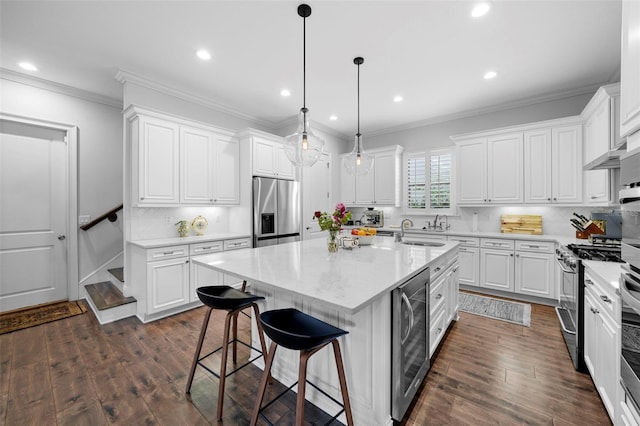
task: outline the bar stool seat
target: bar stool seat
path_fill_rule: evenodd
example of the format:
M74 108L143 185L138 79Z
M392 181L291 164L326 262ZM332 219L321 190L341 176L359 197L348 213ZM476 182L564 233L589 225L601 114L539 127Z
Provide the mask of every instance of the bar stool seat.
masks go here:
M344 412L349 426L353 426L353 421L340 347L337 339L341 336L348 334L348 332L318 319L293 308L267 311L260 315L260 321L266 334L272 341L268 354L255 407L250 424L256 426L259 415L271 424L262 412L297 384L298 388L296 410L296 426L302 426L304 421L305 386L307 382L342 408L329 422L330 423ZM291 386L263 407L262 403L274 358L278 345L290 349L300 351L299 377L297 382ZM311 356L330 343L332 344L336 363L342 396L342 404L312 383L306 379L307 362Z
M218 403L217 412L218 420L222 420L225 382L226 378L243 368L267 353L262 326L259 320L260 313L256 301L265 299L264 297L253 295L244 291L246 287L246 280L240 290L225 285L221 286L208 286L196 288L197 294L202 303L208 307L203 323L186 386L186 394L189 396L196 368L199 365L213 375L219 379ZM225 319L223 342L222 346L201 357L201 352L209 322L213 309L223 310L227 311ZM252 308L255 316L261 345L261 351L237 338L237 317L239 313L248 308ZM249 360L240 366L227 373L227 365L228 349L230 342L232 346L232 360L235 365L237 361L237 342L258 352L259 355ZM202 361L221 350L223 351L220 369L220 373L218 374L205 365ZM232 340L228 338L232 332Z

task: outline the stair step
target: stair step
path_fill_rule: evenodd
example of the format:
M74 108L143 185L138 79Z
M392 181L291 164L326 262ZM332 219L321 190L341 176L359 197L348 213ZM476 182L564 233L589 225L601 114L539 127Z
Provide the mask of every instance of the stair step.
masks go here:
M103 282L87 285L84 288L98 310L104 310L123 305L136 302L136 299L132 297L125 297L119 289L110 281Z
M124 269L123 267L119 267L119 268L108 269L108 273L109 272L116 278L121 282L124 283Z

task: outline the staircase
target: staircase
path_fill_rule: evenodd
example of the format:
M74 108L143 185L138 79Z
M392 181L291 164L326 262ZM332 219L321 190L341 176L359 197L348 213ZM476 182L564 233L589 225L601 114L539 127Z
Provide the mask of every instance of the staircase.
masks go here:
M87 285L84 287L87 294L86 300L94 313L100 324L105 324L136 315L137 307L136 299L132 297L125 297L122 292L124 280L124 272L123 268L115 268L107 270L110 274L110 280Z

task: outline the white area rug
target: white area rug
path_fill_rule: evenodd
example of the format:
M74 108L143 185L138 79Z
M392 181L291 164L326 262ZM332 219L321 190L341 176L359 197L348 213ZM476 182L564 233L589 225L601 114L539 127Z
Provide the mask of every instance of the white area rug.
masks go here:
M529 327L531 319L531 305L529 304L509 301L460 292L459 295L459 310L469 313L495 319L513 323Z

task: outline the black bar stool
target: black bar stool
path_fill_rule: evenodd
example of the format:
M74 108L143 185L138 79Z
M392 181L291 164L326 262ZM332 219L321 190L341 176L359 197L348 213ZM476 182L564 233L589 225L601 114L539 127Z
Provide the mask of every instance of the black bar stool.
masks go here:
M264 299L264 297L253 295L245 292L246 280L242 286L242 290L238 290L228 286L211 286L201 287L197 289L198 298L209 308L204 319L201 331L186 387L186 393L190 394L196 366L199 365L219 379L219 387L217 412L218 420L222 420L225 382L226 378L248 365L260 357L267 353L262 326L258 319L260 315L256 301ZM200 355L211 314L213 309L226 310L223 342L222 346L202 357ZM237 338L237 317L239 313L248 308L253 308L262 350L261 351L242 341ZM237 346L238 342L251 349L258 351L259 355L228 373L226 372L229 343L232 343L232 359L235 366L237 359ZM221 349L223 351L219 375L201 362ZM232 334L232 341L229 340L230 330Z
M307 382L342 408L327 424L331 422L344 412L348 426L353 426L353 420L340 348L337 338L349 332L333 326L293 308L268 311L261 314L260 319L266 333L272 341L268 354L255 407L252 416L250 425L255 426L260 415L270 424L271 423L262 412L297 384L298 385L295 426L302 426L304 422L305 387ZM276 350L279 345L294 350L300 351L299 374L299 380L263 407L262 405ZM331 342L333 348L343 401L342 404L312 383L306 380L307 363L310 357Z

